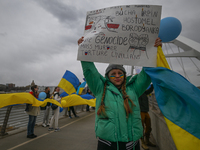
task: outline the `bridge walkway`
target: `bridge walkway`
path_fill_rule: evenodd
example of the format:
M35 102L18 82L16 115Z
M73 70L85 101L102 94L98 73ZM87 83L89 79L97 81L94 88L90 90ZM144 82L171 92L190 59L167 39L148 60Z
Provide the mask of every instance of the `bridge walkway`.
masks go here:
M80 118L75 118L71 119L67 117L65 117L59 120L59 126L61 130L59 132L49 131L48 132L48 128L45 128L40 125L35 127L35 133L37 136L37 138L31 139L27 138L26 135L27 131L22 131L8 136L4 136L4 137L0 139L0 149L3 150L56 150L65 150L63 149L72 150L95 150L97 149L97 145L98 139L96 138L94 129L95 125L95 115L94 111L90 111L92 112L82 112L78 114ZM150 150L159 150L159 148L157 147L150 147ZM152 136L151 135L151 139L154 143L155 142Z

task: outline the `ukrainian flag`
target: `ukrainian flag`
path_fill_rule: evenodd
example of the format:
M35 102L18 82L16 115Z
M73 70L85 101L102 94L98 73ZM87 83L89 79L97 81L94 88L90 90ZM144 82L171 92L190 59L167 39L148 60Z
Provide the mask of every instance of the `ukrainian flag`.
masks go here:
M60 97L64 97L70 95L65 92L62 92L60 95Z
M171 70L165 68L169 68L169 66L162 51L161 47L158 47L157 60L157 68L144 68L145 72L150 76L154 86L155 94L158 105L160 109L164 116L166 122L175 144L178 150L195 150L200 149L200 90L192 84L189 81L179 74Z
M65 92L64 92L60 94L60 97L62 97L61 102L62 106L65 107L75 106L80 105L91 105L89 106L95 107L96 102L96 98L93 96L89 94L80 95L80 96L75 93L74 93L70 95L69 95Z
M81 95L82 92L86 84L86 81L85 81L78 87L77 94L80 95Z
M7 94L0 94L0 108L5 107L11 105L22 104L26 103L27 104L32 104L32 106L39 107L39 106L43 107L46 106L47 102L53 103L61 107L62 107L60 103L57 101L52 99L48 99L50 98L43 100L45 101L40 101L31 94L29 93L11 93Z
M79 80L76 76L76 75L71 72L67 70L60 81L60 84L59 82L58 87L62 88L66 93L70 95L70 94L75 93L76 93L76 91L79 85Z
M86 99L90 97L85 98L87 97L82 98L82 97L76 94L71 94L71 95L63 97L61 100L61 103L63 107L67 107L81 105L88 105L94 107L96 106L96 98L94 98L87 100L89 99ZM64 100L64 104L63 102Z
M95 97L87 93L88 94L80 95L81 98L82 96L82 98L87 100L94 99L95 99Z

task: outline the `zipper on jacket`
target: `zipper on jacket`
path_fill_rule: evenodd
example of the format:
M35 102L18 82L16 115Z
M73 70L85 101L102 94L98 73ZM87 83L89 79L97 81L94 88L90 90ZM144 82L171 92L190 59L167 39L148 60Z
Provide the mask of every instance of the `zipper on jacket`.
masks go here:
M134 134L133 125L132 127L132 138L134 142Z
M118 140L117 135L117 129L115 125L115 135L117 142L117 150L119 150Z

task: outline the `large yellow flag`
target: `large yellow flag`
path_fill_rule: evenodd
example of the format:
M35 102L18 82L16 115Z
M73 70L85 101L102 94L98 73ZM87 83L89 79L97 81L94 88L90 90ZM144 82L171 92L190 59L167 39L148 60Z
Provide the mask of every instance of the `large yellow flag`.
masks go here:
M170 68L164 54L162 50L161 46L158 46L157 51L157 67L162 67L170 69Z
M28 104L32 104L32 106L39 107L39 106L43 107L46 106L47 102L49 102L57 105L61 107L62 107L60 103L57 101L53 99L45 99L44 101L40 101L33 96L32 94L28 93L12 93L8 94L0 94L0 108L11 105L20 104L24 104L24 103Z

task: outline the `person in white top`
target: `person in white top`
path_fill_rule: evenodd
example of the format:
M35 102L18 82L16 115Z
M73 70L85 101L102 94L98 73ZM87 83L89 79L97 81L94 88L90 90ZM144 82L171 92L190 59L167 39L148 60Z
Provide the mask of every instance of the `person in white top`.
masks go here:
M49 129L48 128L49 131L54 130L53 126L53 124L55 128L55 132L60 131L59 127L58 126L58 121L59 117L60 107L57 107L55 110L52 106L52 108L54 112L54 114L51 119ZM61 102L61 98L59 93L60 89L59 87L55 87L53 94L54 99L58 101L59 102Z

